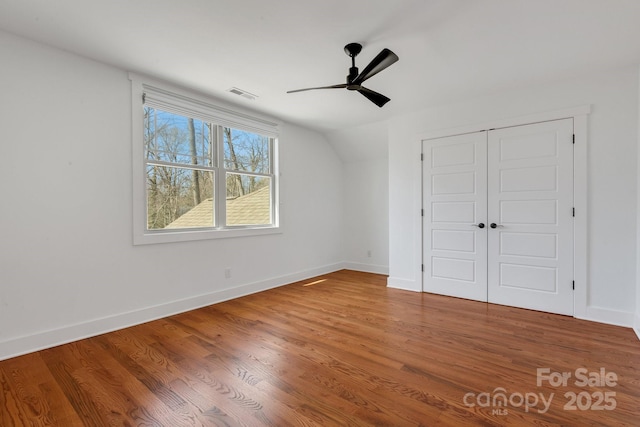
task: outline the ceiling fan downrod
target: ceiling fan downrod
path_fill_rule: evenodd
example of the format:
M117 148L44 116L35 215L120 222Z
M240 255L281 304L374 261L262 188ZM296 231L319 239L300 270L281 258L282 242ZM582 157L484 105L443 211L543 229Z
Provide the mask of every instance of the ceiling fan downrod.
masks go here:
M360 53L362 49L362 45L358 43L348 43L344 48L345 53L350 57L352 61L352 65L349 69L349 73L347 77L347 90L357 90L362 87L359 85L353 85L352 82L356 79L359 74L359 70L355 64L355 60L356 56Z

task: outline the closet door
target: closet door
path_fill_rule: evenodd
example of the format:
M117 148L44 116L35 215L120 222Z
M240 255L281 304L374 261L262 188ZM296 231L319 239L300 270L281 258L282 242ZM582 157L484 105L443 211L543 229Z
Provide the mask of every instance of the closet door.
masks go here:
M488 302L562 314L573 315L573 137L573 119L561 120L495 130L488 132Z
M423 141L423 262L424 266L423 283L423 291L482 301L487 301L487 244L486 147L487 132L475 133Z

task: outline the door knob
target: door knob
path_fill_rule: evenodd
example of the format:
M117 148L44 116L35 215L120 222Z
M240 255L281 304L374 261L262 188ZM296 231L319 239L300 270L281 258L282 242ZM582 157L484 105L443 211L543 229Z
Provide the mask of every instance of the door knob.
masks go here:
M481 229L485 227L485 224L484 223L480 223L478 224L474 224L472 225Z
M491 223L490 226L493 230L494 229L498 227L502 227L504 226L495 223Z

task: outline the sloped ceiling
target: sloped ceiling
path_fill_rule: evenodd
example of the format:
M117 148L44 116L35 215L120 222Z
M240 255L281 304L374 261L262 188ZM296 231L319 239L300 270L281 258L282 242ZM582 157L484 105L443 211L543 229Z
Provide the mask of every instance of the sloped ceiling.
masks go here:
M322 132L334 132L380 121L405 112L566 77L589 70L594 71L640 62L640 0L212 0L0 0L0 29L129 70L153 75ZM358 94L343 89L286 94L290 89L343 83L351 62L342 49L348 42L360 42L365 46L356 63L361 69L385 46L399 55L400 61L368 81L365 85L392 98L382 110ZM258 95L258 100L250 101L227 92L233 86Z

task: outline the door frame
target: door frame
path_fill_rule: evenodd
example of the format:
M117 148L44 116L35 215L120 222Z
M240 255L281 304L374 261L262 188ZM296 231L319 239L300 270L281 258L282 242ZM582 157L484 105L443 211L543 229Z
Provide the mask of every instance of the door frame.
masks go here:
M424 293L423 260L423 225L421 209L423 205L422 192L422 142L425 140L496 129L530 124L568 118L573 118L575 140L574 153L573 191L575 211L573 242L575 288L574 293L574 317L584 319L588 318L588 234L588 212L587 208L588 198L587 178L588 168L587 158L588 128L588 116L591 112L591 104L569 108L504 119L499 119L476 124L431 131L420 134L415 145L416 153L415 173L416 179L420 184L415 186L415 200L419 201L420 213L416 218L415 229L419 231L420 238L415 240L416 248L416 277L420 278L420 288Z

